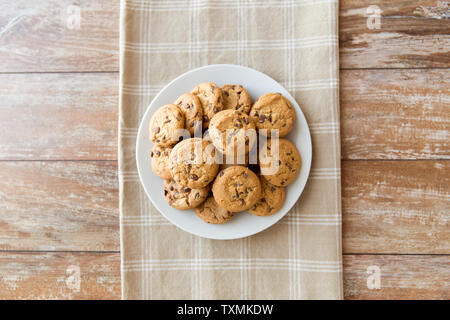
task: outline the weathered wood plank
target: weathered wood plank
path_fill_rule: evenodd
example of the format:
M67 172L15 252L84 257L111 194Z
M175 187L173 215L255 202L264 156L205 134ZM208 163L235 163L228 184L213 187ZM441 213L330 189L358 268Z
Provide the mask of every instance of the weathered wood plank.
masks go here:
M117 149L118 79L118 74L98 73L94 74L0 74L0 115L0 159L13 160L59 160L63 159L90 160L117 159Z
M448 21L450 14L449 4L443 1L429 0L416 1L390 0L373 1L369 0L341 0L340 5L339 30L340 40L340 68L409 68L432 67L450 67L450 25ZM369 7L374 5L378 6L381 11L380 29L369 29L367 25L369 15L367 11Z
M2 6L0 45L0 72L89 71L118 71L119 51L119 1L106 0L82 2L79 6L80 10L80 28L68 29L68 18L72 13L69 8L73 3L68 0L61 1L47 0L29 6L26 0L18 1L3 1ZM450 27L445 18L448 13L448 7L439 8L439 1L431 0L414 1L386 0L374 2L370 0L342 0L340 4L340 62L342 68L391 68L450 67ZM367 7L377 4L382 11L381 28L371 30L367 28Z
M437 256L415 255L411 256L393 255L344 255L344 295L346 299L442 299L446 300L450 299L450 256ZM369 266L374 266L379 268L380 274L380 289L369 289L367 285L367 279L371 274L366 273Z
M79 253L57 252L46 253L42 252L0 252L0 299L120 299L121 291L120 266L120 253ZM80 281L77 287L77 277Z
M56 0L35 1L31 6L28 0L16 0L14 1L2 1L1 5L0 28L0 72L33 72L56 71L117 71L119 58L119 1L110 0L88 1L78 2L79 6L70 0ZM79 29L77 25L77 8L79 8Z
M419 70L342 70L340 91L341 101L341 136L342 158L347 159L450 159L450 136L449 132L450 124L449 114L450 110L450 72L446 70Z
M86 160L117 159L117 125L118 75L114 73L104 74L30 74L0 75L1 87L0 114L8 115L0 118L0 159L13 160L61 160ZM342 159L450 159L448 108L450 104L450 90L446 84L450 81L450 76L448 70L341 70L341 125Z
M59 162L4 162L0 163L0 250L49 250L102 251L119 250L119 221L118 204L117 167L116 162L73 162L69 161Z
M0 250L60 250L83 251L119 250L117 168L115 162L0 162ZM446 161L343 161L343 235L344 253L450 253L449 209L450 187L450 163Z
M450 161L344 161L342 174L343 240L343 251L349 253L432 253L450 254L450 230L449 226L450 214Z
M120 253L80 253L58 252L47 253L31 252L0 252L0 299L120 299ZM412 256L360 255L344 255L344 294L346 299L450 299L450 282L445 279L450 279L450 256L428 256L424 255ZM367 270L368 266L379 266L381 278L380 289L367 289ZM80 288L78 292L76 287L69 277L74 275L77 266L80 271Z

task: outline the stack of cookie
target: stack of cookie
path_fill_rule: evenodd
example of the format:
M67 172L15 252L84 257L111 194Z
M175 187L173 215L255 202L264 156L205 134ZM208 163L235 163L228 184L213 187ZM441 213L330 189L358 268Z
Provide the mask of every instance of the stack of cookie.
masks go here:
M301 158L295 146L284 137L290 132L295 121L295 110L289 100L278 93L268 93L261 96L253 103L247 90L240 85L226 85L221 87L209 82L197 85L192 92L183 94L172 104L164 105L155 112L150 122L150 138L154 145L151 152L152 168L155 174L164 179L164 196L169 205L180 210L193 209L199 218L208 223L218 224L228 222L235 212L247 211L258 216L272 215L282 207L286 194L285 187L294 181L301 168Z

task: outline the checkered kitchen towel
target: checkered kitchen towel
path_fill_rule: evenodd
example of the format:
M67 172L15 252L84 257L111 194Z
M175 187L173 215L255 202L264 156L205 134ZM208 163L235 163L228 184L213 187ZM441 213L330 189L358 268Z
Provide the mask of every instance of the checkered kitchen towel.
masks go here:
M338 85L338 0L172 0L162 1L126 0L121 2L121 52L119 156L122 274L122 294L125 299L342 299L340 155ZM141 117L154 96L170 81L188 70L202 66L221 63L228 63L248 66L268 74L285 86L301 105L311 128L313 147L313 162L310 178L301 197L289 214L273 227L254 236L238 240L223 241L204 239L185 232L172 225L152 206L138 180L135 157L136 134Z

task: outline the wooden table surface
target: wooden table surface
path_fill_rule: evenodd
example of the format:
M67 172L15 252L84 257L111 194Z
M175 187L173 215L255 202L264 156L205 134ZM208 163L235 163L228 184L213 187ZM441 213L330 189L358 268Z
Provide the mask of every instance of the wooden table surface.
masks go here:
M81 15L80 29L68 29L67 22L73 0L14 1L0 0L0 298L5 299L74 299L120 299L120 259L117 166L119 39L119 2L114 0L78 1ZM450 157L449 136L450 108L450 10L447 3L437 1L365 0L340 0L340 68L344 289L346 299L450 299ZM382 10L380 29L368 29L366 8L375 4ZM368 266L379 266L381 276L380 289L368 289ZM81 283L79 290L66 285L71 266L80 267Z

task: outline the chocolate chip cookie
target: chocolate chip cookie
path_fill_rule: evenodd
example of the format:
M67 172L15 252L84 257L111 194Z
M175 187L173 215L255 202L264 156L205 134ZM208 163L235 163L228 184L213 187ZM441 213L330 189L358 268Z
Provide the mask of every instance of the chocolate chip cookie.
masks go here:
M268 136L271 136L271 130L278 130L279 137L284 137L289 133L293 126L295 119L295 110L290 101L279 93L268 93L259 97L250 110L250 114L260 132Z
M155 144L152 149L150 156L151 156L151 163L152 169L156 175L163 179L167 179L171 178L171 176L168 163L169 163L169 158L172 148L170 147L164 147L160 145Z
M150 140L155 143L164 146L171 146L179 141L179 129L184 129L185 123L185 118L183 113L176 105L172 104L168 104L163 106L156 111L150 120L150 124L149 128L150 132Z
M228 110L224 110L214 115L210 122L209 130L209 135L215 147L224 154L236 154L245 151L246 154L254 145L257 139L256 127L252 119L245 113L235 110L230 109Z
M240 111L248 114L250 110L252 103L251 98L248 92L245 88L240 85L226 85L221 88L223 92L224 104L224 109L231 109Z
M229 211L219 206L212 195L204 202L194 209L194 211L199 218L208 223L213 224L222 224L228 222L232 218L233 214Z
M216 161L215 155L216 151L213 145L209 142L200 138L192 138L190 139L184 140L176 145L171 152L169 162L170 170L173 180L182 186L196 189L205 187L214 179L217 174L219 166Z
M185 127L189 132L193 136L195 132L202 129L202 116L203 114L202 105L198 97L191 93L185 93L179 97L174 103L176 105L182 110L185 116Z
M173 179L164 181L164 196L169 205L177 209L181 210L185 210L195 208L205 201L208 196L210 191L210 187L208 186L198 189L193 189L188 187L184 187L176 183Z
M261 174L272 185L285 187L295 180L300 170L301 164L301 158L297 149L291 142L285 139L278 139L278 151L277 153L275 140L268 139L266 144L267 148L262 147L259 152L259 157Z
M223 101L222 90L216 85L210 82L206 82L200 84L196 86L192 92L194 94L199 98L202 105L203 115L203 128L205 129L209 126L209 122L215 114L223 110Z
M220 172L213 184L212 190L214 198L219 205L220 206L232 212L238 212L246 210L252 207L261 197L261 184L258 176L249 169L242 166L232 166Z
M261 178L262 196L260 200L253 206L248 210L251 213L258 216L266 216L271 215L277 212L282 206L284 202L286 194L285 188L272 185L264 178Z

